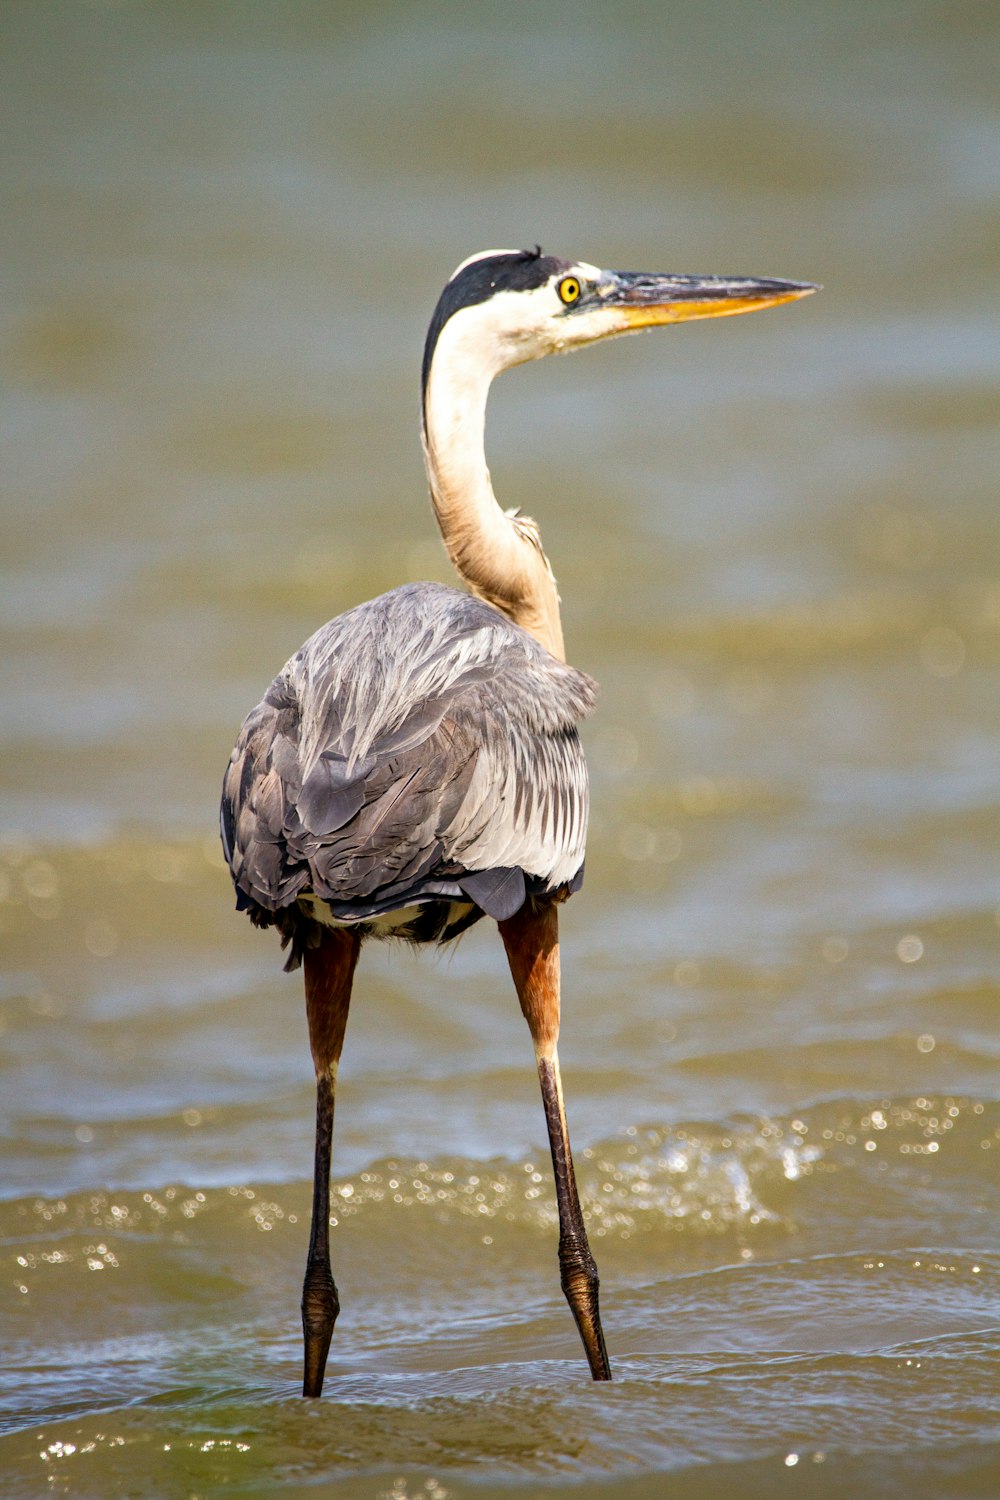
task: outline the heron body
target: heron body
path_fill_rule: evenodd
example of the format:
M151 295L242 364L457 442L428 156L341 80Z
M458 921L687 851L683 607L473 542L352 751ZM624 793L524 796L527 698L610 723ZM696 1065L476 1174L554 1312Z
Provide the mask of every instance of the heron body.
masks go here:
M238 903L257 925L277 927L290 952L287 968L304 967L307 1019L318 1086L312 1227L303 1296L304 1395L319 1395L339 1303L329 1262L329 1181L335 1084L356 964L364 940L397 936L415 943L447 943L484 915L497 921L535 1052L558 1192L560 1276L595 1380L612 1378L599 1313L597 1276L575 1184L558 1062L559 998L558 907L582 881L588 806L587 772L576 725L595 706L595 683L565 662L556 583L533 521L498 506L483 456L486 397L492 378L513 365L648 326L775 305L815 290L808 283L609 272L533 252L491 251L462 262L445 287L431 321L423 361L423 435L431 498L446 549L470 593L432 583L407 584L348 611L319 629L288 662L244 722L224 780L220 827Z
M241 903L281 928L299 958L311 926L350 922L374 937L402 936L414 941L447 941L484 914L499 920L513 916L527 896L552 896L576 882L583 864L587 817L587 773L575 723L594 706L595 685L582 673L555 660L534 638L483 601L438 583L401 586L328 622L289 661L245 724L227 775L223 807L225 845Z

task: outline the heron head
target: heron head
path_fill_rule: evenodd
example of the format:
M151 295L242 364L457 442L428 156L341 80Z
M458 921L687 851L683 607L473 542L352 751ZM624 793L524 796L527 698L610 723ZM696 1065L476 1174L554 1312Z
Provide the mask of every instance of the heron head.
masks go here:
M559 259L536 250L490 250L470 257L456 269L442 293L430 325L424 355L423 377L425 392L434 358L447 347L451 355L489 379L510 366L652 326L753 311L804 297L818 289L813 283L742 277L657 274L603 270L586 262Z

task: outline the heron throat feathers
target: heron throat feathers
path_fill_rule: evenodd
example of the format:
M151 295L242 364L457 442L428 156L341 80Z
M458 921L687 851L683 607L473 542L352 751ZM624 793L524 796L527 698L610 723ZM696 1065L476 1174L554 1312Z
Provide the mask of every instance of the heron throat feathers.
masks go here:
M495 497L485 457L485 417L487 396L493 377L515 360L498 358L464 329L458 316L442 331L424 394L423 443L431 500L449 558L471 591L494 606L536 638L554 657L565 660L557 587L534 520L503 511Z

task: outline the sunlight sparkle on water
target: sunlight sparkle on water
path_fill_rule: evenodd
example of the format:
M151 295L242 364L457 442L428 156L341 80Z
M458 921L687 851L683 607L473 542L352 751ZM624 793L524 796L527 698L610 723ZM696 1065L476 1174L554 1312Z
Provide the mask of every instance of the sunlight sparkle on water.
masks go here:
M911 964L920 960L924 953L924 945L922 940L918 935L908 934L901 938L897 944L896 951L901 962Z

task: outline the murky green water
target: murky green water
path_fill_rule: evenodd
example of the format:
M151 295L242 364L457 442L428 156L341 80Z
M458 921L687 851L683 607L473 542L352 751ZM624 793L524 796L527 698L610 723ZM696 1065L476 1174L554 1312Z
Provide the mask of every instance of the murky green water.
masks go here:
M989 1496L1000 1493L997 1008L1000 673L999 12L976 4L563 5L32 3L0 15L3 452L0 1079L3 1136L0 1493L35 1495L458 1497ZM498 494L538 515L561 582L569 656L602 681L602 709L587 731L595 793L587 886L565 913L564 1074L617 1384L592 1387L557 1282L552 1192L531 1054L495 935L483 924L447 959L368 951L356 991L338 1105L333 1255L343 1306L322 1403L300 1401L298 1301L307 1230L313 1104L299 979L282 976L275 944L235 917L213 830L219 780L239 720L292 649L330 614L408 578L447 576L424 497L415 390L423 328L445 275L475 248L532 242L617 267L787 275L824 282L823 296L761 317L690 326L515 372L494 393L489 450Z

